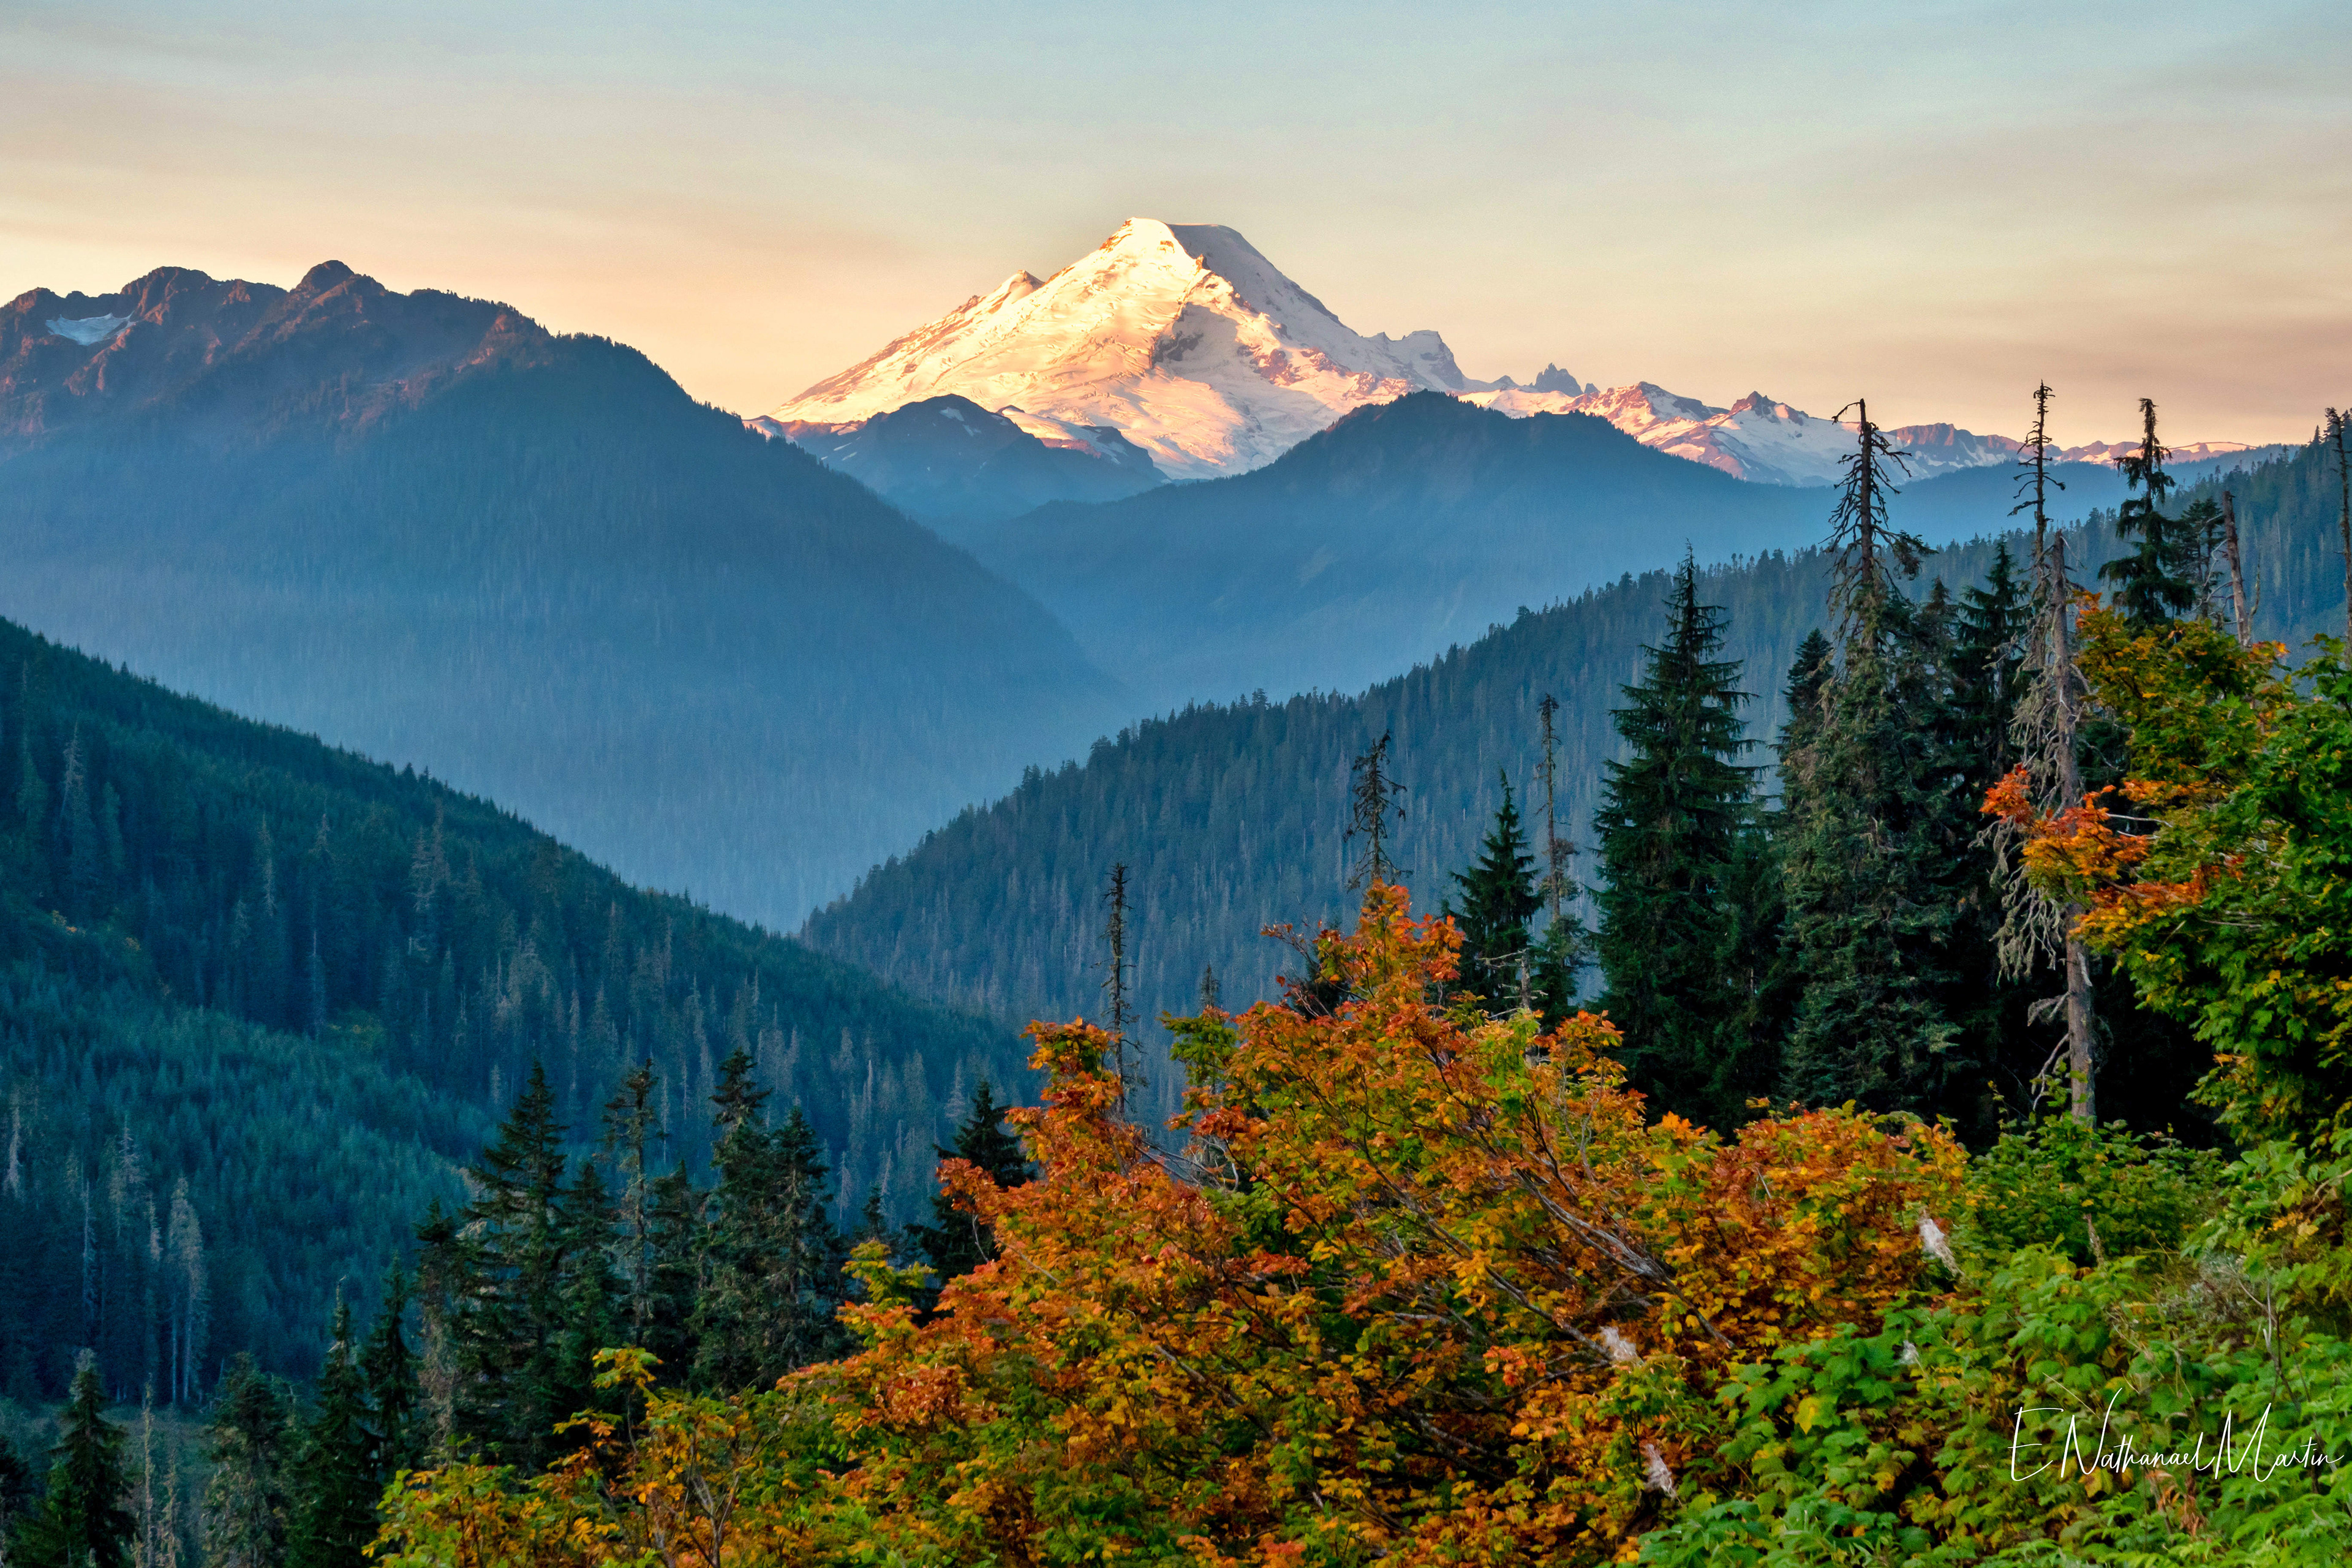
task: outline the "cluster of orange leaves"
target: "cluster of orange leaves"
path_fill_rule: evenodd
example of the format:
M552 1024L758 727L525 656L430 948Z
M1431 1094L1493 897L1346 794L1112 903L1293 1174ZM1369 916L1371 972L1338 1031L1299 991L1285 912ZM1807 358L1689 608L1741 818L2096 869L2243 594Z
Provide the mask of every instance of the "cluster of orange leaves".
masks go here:
M1050 1086L1041 1107L1015 1113L1039 1178L1010 1190L950 1162L947 1184L993 1231L1000 1256L918 1309L911 1279L869 1249L857 1263L869 1300L847 1310L865 1349L786 1380L775 1394L761 1523L734 1522L795 1562L1510 1564L1612 1561L1632 1552L1679 1476L1711 1463L1712 1393L1726 1368L1844 1322L1873 1327L1890 1302L1935 1279L1919 1246L1921 1215L1951 1215L1963 1155L1948 1135L1914 1121L1795 1109L1723 1138L1670 1115L1653 1121L1609 1057L1616 1031L1588 1013L1545 1035L1533 1015L1492 1019L1444 1000L1460 939L1449 921L1412 918L1400 889L1376 887L1353 933L1323 932L1318 981L1236 1016L1213 1012L1177 1026L1192 1080L1178 1156L1122 1119L1105 1033L1080 1023L1032 1029ZM647 1534L638 1516L684 1480L673 1458L647 1489L643 1466L626 1457L593 1489L584 1460L567 1496L595 1500L613 1551L545 1561L617 1562ZM413 1542L431 1529L429 1482L409 1517Z
M2200 818L2240 777L2293 692L2276 672L2287 651L2277 642L2242 647L2209 622L2189 621L2155 632L2135 628L2121 613L2086 594L2080 598L2083 672L2100 701L2132 732L2135 776L2048 814L2035 807L2026 768L2016 767L1990 790L1981 809L2021 831L2020 857L2029 879L2047 891L2079 902L2084 911L2075 932L2104 952L2122 950L2153 927L2200 907L2242 869L2242 856L2198 840ZM2133 810L2118 811L2107 803L2118 795Z

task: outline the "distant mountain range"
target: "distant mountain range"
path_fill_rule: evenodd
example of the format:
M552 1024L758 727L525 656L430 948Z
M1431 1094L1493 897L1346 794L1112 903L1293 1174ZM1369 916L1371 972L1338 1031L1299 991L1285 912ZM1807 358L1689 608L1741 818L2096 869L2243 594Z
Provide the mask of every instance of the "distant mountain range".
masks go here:
M1468 394L1465 399L1518 418L1544 413L1597 415L1652 447L1759 483L1806 486L1834 484L1855 442L1855 423L1817 417L1755 391L1725 408L1712 406L1645 382L1624 387L1540 390L1509 388ZM1887 427L1886 434L1906 455L1906 465L1914 477L1929 478L1973 468L2011 465L2021 443L2005 436L1979 436L1945 423ZM2054 462L2109 464L2136 443L2096 443L2052 450ZM2172 449L2180 463L2252 454L2255 449L2233 442L2199 442ZM2273 455L2286 448L2266 448L2262 455Z
M1028 763L1076 753L1119 721L1126 703L1039 605L848 479L693 400L640 354L602 338L552 335L510 307L438 292L398 293L331 262L288 289L165 268L103 297L30 291L0 311L0 614L241 710L419 766L509 805L641 882L691 891L733 912L782 926L966 803L1001 794Z
M1707 563L1816 543L1835 500L1827 489L1757 484L1665 454L1594 416L1542 414L1514 419L1453 396L1424 393L1358 409L1263 468L1223 479L1160 488L1107 503L1062 502L957 532L982 561L1036 596L1074 632L1089 658L1127 685L1145 712L1261 691L1357 690L1482 636L1491 626L1692 552ZM2006 466L1964 468L1900 483L1892 503L1895 521L1939 544L2009 527L2015 476ZM2110 465L2058 464L2063 517L2121 500L2122 479Z
M1358 334L1230 227L1136 218L1125 222L1097 250L1042 281L1024 270L792 399L755 424L807 443L919 516L940 500L940 475L971 458L951 458L901 489L900 472L851 439L878 416L949 395L1001 414L1042 439L1117 459L1102 437L1114 432L1146 454L1160 475L1178 480L1225 476L1262 467L1354 409L1421 392L1450 393L1516 417L1540 413L1596 414L1646 445L1759 483L1806 486L1832 482L1852 439L1851 428L1756 393L1721 408L1645 382L1603 390L1549 363L1530 384L1466 378L1437 332L1419 330L1400 340ZM1932 423L1891 428L1920 477L2013 461L2017 441ZM982 510L1003 516L1019 509L982 478L961 480ZM2063 461L2108 461L2126 444L2096 443L2059 453ZM2183 461L2244 451L2239 443L2200 442L2179 448ZM1062 483L1100 486L1078 463L1064 463ZM1049 499L1097 499L1072 487ZM1017 489L1024 498L1040 493L1034 479Z

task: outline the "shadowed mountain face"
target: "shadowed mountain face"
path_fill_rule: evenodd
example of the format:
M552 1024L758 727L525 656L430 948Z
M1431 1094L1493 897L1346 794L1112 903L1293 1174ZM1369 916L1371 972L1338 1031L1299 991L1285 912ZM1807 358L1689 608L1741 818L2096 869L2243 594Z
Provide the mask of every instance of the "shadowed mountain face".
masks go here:
M782 925L965 803L1008 788L1024 763L1072 753L1115 722L1112 689L1036 605L845 477L692 399L637 353L598 338L553 336L507 307L439 293L398 294L329 263L289 291L165 268L110 297L24 295L0 319L0 614L224 703L378 755L399 756L508 805L637 880L685 889L727 910Z
M1164 482L1148 456L1114 429L1051 423L1016 411L1015 417L990 411L962 396L948 395L916 402L862 421L838 425L787 423L766 417L750 422L765 434L787 437L952 540L961 541L972 525L994 523L1055 500L1097 501L1123 499Z

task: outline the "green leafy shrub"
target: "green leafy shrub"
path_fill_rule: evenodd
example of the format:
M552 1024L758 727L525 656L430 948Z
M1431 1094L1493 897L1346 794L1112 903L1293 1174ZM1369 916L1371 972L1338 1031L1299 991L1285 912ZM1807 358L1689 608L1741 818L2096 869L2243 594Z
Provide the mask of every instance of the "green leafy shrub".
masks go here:
M2118 1123L2091 1125L2060 1114L2008 1131L1971 1163L1968 1188L1970 1208L1964 1241L1980 1251L2004 1257L2029 1247L2048 1245L2080 1267L2129 1255L2171 1253L2180 1249L2190 1228L2209 1214L2221 1183L2221 1160L2214 1152L2191 1149L2163 1134L2134 1134Z

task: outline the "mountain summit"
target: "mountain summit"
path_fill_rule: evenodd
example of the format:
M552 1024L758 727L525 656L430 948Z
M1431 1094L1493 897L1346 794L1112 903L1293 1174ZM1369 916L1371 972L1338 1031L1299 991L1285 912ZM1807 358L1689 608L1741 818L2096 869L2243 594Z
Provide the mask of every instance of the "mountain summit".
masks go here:
M1465 379L1436 331L1363 337L1294 283L1234 229L1212 225L1172 225L1139 216L1122 225L1097 250L1041 281L1024 270L773 410L776 423L845 426L924 399L957 394L989 410L1122 432L1171 479L1206 478L1258 468L1356 407L1421 391L1464 392L1486 387Z

